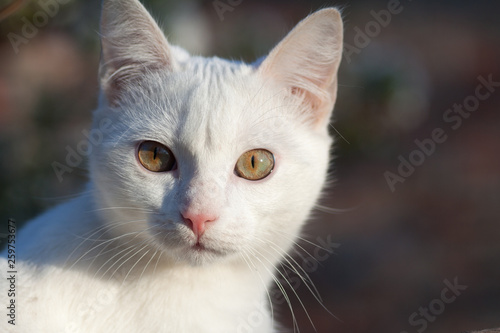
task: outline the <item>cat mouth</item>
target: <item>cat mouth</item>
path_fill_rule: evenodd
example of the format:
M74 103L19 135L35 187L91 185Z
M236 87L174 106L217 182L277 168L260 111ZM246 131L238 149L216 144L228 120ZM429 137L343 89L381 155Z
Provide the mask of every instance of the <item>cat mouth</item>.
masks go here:
M213 247L209 247L202 243L202 242L199 241L190 247L196 253L202 254L203 253L211 254L221 256L223 256L227 254L227 252L222 250L211 248Z
M204 252L208 252L216 254L221 254L220 252L213 249L207 247L199 242L196 243L196 244L192 246L192 249L197 252L200 253Z
M214 259L224 257L235 251L230 247L221 246L220 242L212 239L208 239L204 237L197 239L191 235L180 235L175 232L161 228L161 233L154 237L161 247L168 251L174 250L180 258L192 258L210 258Z
M199 242L198 242L192 247L195 251L199 252L204 251L206 251L206 247L202 244Z

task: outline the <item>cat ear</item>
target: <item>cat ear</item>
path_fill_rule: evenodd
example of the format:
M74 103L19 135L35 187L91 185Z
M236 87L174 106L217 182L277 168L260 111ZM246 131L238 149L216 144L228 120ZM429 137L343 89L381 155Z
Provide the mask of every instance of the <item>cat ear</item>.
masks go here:
M335 8L328 8L317 11L303 20L275 47L261 64L258 70L265 77L273 80L284 87L292 95L296 95L309 114L313 117L313 121L316 125L328 123L336 98L337 86L337 73L342 53L343 27L340 14Z
M163 33L154 20L138 0L104 0L102 5L101 30L102 51L100 76L101 86L110 104L116 104L124 90L147 72L153 71L160 68L172 70L175 66L169 45Z

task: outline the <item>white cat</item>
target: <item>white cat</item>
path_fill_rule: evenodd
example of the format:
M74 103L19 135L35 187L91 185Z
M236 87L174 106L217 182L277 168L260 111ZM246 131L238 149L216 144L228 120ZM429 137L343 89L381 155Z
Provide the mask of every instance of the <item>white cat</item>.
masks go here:
M154 21L138 0L104 0L102 24L101 102L94 114L92 136L103 139L90 155L90 183L81 196L51 210L31 221L18 233L16 241L16 325L9 324L4 314L0 324L0 332L52 333L67 332L142 332L203 333L246 332L265 333L278 331L271 314L267 289L273 282L275 267L290 249L321 192L326 177L331 141L327 130L337 91L337 73L342 51L342 22L338 11L332 8L322 9L303 20L260 63L248 64L191 56L184 50L170 45ZM1 284L2 306L7 304L8 276L3 276ZM0 264L5 275L7 264L4 252Z

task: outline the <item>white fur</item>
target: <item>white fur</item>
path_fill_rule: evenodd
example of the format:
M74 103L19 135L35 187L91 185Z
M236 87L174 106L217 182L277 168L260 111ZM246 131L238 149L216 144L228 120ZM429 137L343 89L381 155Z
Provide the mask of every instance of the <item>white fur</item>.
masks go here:
M111 121L112 127L90 157L90 182L85 192L78 198L51 210L30 222L19 234L17 240L17 326L7 325L5 317L0 321L1 332L214 332L277 332L270 315L267 289L273 281L274 268L293 244L319 195L325 180L331 142L327 128L336 93L336 75L342 47L342 23L336 9L324 9L306 18L270 54L261 64L248 65L215 58L190 57L184 50L169 45L152 19L137 0L108 0L103 5L103 58L101 71L102 101L94 116L94 131L102 121ZM255 148L264 148L274 153L277 165L269 177L255 182L236 177L234 166L242 153ZM152 173L143 168L136 160L137 144L144 140L158 141L169 147L177 158L178 168L176 172ZM194 251L195 235L183 221L180 211L188 205L197 212L214 214L219 218L210 224L200 240L209 251ZM6 296L6 279L1 279L2 301ZM6 268L5 253L0 264Z

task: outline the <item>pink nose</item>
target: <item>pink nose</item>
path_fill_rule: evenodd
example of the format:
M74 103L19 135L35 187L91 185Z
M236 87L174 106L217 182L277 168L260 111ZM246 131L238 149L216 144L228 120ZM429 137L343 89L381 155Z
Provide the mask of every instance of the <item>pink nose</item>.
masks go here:
M202 236L205 231L207 223L213 222L218 218L213 215L205 214L196 214L188 210L188 211L181 213L184 219L186 224L190 227L195 235L198 239Z

